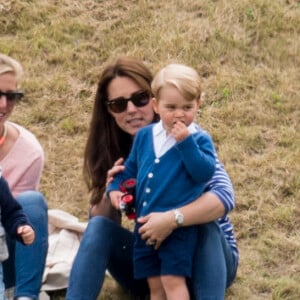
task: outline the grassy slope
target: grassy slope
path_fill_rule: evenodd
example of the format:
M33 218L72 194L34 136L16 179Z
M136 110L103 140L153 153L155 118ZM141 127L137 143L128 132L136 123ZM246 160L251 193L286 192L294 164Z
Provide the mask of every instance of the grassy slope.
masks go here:
M173 61L182 62L194 66L202 76L206 102L199 123L213 135L221 159L224 163L232 179L236 191L237 208L231 215L235 227L241 253L241 262L236 282L228 292L228 299L300 299L299 239L300 163L300 139L299 60L300 6L297 0L214 0L203 1L189 0L151 1L41 0L31 1L20 0L16 1L2 1L0 7L0 51L13 56L22 62L26 71L23 88L26 92L26 98L15 110L13 119L36 133L45 149L47 160L40 188L46 194L50 207L63 209L85 220L88 203L88 195L81 175L83 150L90 118L96 82L106 60L121 54L129 54L143 59L154 72L167 63ZM121 299L119 290L108 291L112 283L107 281L105 293L100 299Z

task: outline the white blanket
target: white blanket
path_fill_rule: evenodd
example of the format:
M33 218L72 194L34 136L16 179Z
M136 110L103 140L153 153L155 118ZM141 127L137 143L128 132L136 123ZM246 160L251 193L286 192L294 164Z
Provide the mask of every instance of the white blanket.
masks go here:
M70 271L76 254L79 247L80 241L83 233L86 228L87 224L86 222L79 222L78 218L64 211L56 209L48 209L49 243L48 254L47 256L46 265L43 277L42 291L49 291L67 288Z

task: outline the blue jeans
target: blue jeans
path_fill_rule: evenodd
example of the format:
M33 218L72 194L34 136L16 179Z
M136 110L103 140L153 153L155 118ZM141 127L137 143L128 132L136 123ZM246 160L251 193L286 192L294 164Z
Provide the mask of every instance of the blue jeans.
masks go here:
M9 253L9 259L3 263L4 277L5 286L8 288L15 286L14 296L17 297L24 296L29 297L34 299L38 299L42 282L42 278L44 270L48 246L48 225L47 204L42 194L35 191L29 191L19 194L15 199L22 205L24 212L28 217L35 230L35 240L33 244L26 246L7 237L7 241Z
M5 293L5 289L3 279L3 273L2 262L0 262L0 299L5 299L4 297Z
M96 216L91 219L83 236L78 252L74 261L70 276L66 299L73 300L95 300L100 292L102 287L105 275L105 270L108 269L110 273L121 286L135 295L144 296L148 294L148 289L146 280L140 280L138 281L133 279L133 233L121 227L109 219L101 216ZM190 283L191 293L196 300L211 299L224 300L225 288L231 284L235 276L238 262L231 249L228 245L217 223L213 222L199 226L198 248L194 261L194 266L192 278Z
M194 266L192 278L189 284L192 296L193 299L202 300L221 300L225 299L225 294L226 288L232 284L236 275L238 264L238 257L234 254L217 222L212 222L199 226L198 239L198 245L196 248L196 254L194 260Z

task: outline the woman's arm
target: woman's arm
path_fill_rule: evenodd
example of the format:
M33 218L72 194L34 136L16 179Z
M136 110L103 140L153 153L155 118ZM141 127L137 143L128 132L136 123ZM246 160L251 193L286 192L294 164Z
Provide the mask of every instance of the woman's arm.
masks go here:
M211 192L207 192L196 200L189 204L181 208L180 207L180 212L185 216L184 226L187 226L207 223L215 220L223 216L225 212L224 206L220 200L218 196ZM176 226L175 220L173 214L172 219Z
M183 226L187 226L201 224L210 222L222 217L227 213L234 208L235 202L233 188L230 179L223 166L217 158L216 170L211 181L207 185L206 192L194 201L184 206L179 209L184 216L184 222ZM156 248L158 248L162 242L177 226L173 210L161 213L152 213L142 218L138 218L138 222L144 224L139 230L140 233L143 239L147 239L156 240Z
M207 223L217 219L223 216L225 211L224 206L218 197L214 194L208 191L196 200L186 205L179 209L184 216L184 226ZM152 213L144 217L139 218L137 222L145 224L138 230L144 240L148 240L148 239L157 241L156 242L155 248L158 248L163 241L173 230L177 228L177 225L175 221L175 216L173 211L169 211L165 212Z
M90 208L89 215L90 217L99 216L104 216L109 218L116 222L116 223L121 224L121 215L120 211L115 209L112 205L110 200L107 198L105 192L102 198L99 202L98 204L94 205ZM123 164L124 160L123 158L119 158L114 164L114 165L109 171L108 169L107 175L106 186L111 182L112 182L115 175L123 171L124 171L125 168Z

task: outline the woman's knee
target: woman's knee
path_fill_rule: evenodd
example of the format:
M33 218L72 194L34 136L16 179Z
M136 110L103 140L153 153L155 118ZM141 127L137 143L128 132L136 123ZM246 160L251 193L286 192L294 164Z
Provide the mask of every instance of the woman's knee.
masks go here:
M99 216L95 216L89 220L87 227L84 233L83 237L86 242L90 241L93 243L98 239L109 238L113 226L116 226L116 224L108 218L107 217Z
M204 246L210 244L214 245L218 244L220 247L223 233L222 234L221 229L217 222L211 222L209 223L203 224L198 227L198 247L202 248Z
M27 191L20 194L16 197L17 200L21 205L25 213L30 221L34 226L34 227L42 232L46 232L48 229L48 207L46 201L44 197L40 192L34 191Z
M21 193L16 197L17 201L21 204L23 208L29 206L27 207L34 205L32 206L38 207L43 210L46 210L47 212L48 207L47 203L43 194L37 191L26 191L22 193Z

